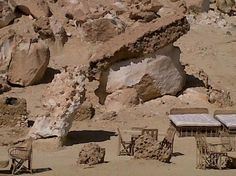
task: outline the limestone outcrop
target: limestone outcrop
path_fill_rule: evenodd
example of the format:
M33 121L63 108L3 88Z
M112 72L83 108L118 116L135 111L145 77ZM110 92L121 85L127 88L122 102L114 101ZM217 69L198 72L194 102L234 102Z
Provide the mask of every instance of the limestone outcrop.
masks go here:
M45 108L45 115L43 116L37 117L33 126L28 135L37 138L44 138L54 136L61 137L65 137L68 133L74 119L75 114L84 100L85 96L85 87L84 82L85 78L85 73L83 69L79 67L73 68L67 68L59 74L57 74L46 90L44 99L43 100L43 104Z
M106 69L114 63L122 60L126 60L126 59L139 57L145 54L150 54L166 46L175 42L178 38L187 33L190 28L189 24L186 18L183 14L177 14L169 17L163 18L153 23L151 22L148 24L141 24L133 30L133 29L127 30L123 33L113 38L107 42L102 45L97 51L90 59L90 71L93 75L98 72L102 69Z

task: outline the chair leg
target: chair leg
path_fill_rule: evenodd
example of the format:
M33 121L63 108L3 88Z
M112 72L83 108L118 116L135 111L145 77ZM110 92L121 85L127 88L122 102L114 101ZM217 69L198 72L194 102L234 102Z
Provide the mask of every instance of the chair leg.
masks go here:
M15 160L16 166L15 164L15 169L14 174L18 173L24 166L24 161L22 160L18 160L20 161Z
M28 161L28 168L30 173L32 174L33 173L32 170L32 163L31 159L29 160Z
M16 159L12 159L12 164L10 169L13 176L15 173L16 167L15 160Z
M120 139L118 139L118 143L117 156L120 156L121 152L120 154L121 148L121 143Z

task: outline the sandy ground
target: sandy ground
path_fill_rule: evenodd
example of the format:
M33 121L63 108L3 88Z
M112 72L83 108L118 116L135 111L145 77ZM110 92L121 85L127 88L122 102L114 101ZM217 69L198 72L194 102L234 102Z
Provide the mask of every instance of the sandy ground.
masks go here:
M116 128L118 127L125 130L135 126L143 127L158 128L160 132L160 139L162 138L169 124L167 114L172 107L208 107L211 113L219 107L210 104L203 98L194 98L186 96L182 99L170 96L165 96L164 98L153 100L144 104L139 105L135 108L127 109L121 112L112 120L101 120L101 116L97 115L93 120L74 123L69 136L69 141L67 145L59 149L53 148L55 147L53 139L50 139L34 143L33 152L33 168L36 176L71 176L78 175L83 176L87 175L92 176L94 175L99 176L134 176L132 175L141 176L146 175L185 176L194 175L198 176L203 175L228 176L236 174L236 170L200 170L195 168L196 153L195 139L190 137L186 138L175 137L174 150L175 157L172 157L170 165L156 161L136 160L131 157L117 157L117 143ZM232 28L230 36L225 30L208 26L193 26L190 32L174 44L180 46L182 51L181 60L182 64L188 64L193 65L204 70L214 82L231 92L232 101L236 102L236 58L236 30ZM106 163L90 167L85 167L77 166L76 162L80 148L87 142L96 142L101 146L106 148ZM26 98L28 103L28 108L32 115L41 113L40 100L47 84L40 84L42 85L32 86L25 89L16 88L7 94ZM66 63L77 64L78 61L75 61L76 55L72 55L68 60L58 62L58 66ZM0 147L0 160L7 158L7 147ZM7 167L6 170L0 170L0 175L8 175ZM82 60L88 57L90 53L84 53ZM69 47L64 49L73 53ZM70 56L65 53L65 57ZM2 132L6 129L0 129Z

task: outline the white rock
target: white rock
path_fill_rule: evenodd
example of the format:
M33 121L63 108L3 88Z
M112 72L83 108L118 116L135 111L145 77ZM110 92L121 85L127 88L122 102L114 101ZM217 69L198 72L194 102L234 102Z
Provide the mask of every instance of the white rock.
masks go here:
M111 67L108 74L106 90L108 93L112 93L120 89L131 87L135 87L140 97L140 93L143 94L147 94L148 98L146 99L151 99L160 96L168 94L172 95L176 95L183 87L185 83L185 74L181 65L178 59L180 54L179 48L171 46L167 46L153 55L143 58L126 60L115 64ZM142 95L140 98L142 99Z
M47 89L44 95L45 95L43 103L46 108L45 116L38 117L35 122L28 135L37 138L42 138L54 136L63 137L67 135L74 119L74 116L81 104L84 100L85 92L84 82L85 78L84 72L78 67L72 68L68 70L67 69L61 73L55 76L52 82ZM62 96L62 90L64 93ZM56 102L56 105L53 103Z

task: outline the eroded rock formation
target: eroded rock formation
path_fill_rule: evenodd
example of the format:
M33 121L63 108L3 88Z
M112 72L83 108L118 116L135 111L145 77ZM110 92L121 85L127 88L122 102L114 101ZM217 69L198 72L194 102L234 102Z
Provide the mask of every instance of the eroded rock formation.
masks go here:
M55 76L55 77L48 87L45 93L45 99L44 97L43 102L45 109L45 115L37 118L32 128L29 133L29 136L36 138L42 138L54 136L61 137L65 137L67 134L71 126L74 119L74 116L81 104L84 100L85 96L85 87L84 82L85 78L85 72L82 68L78 67L72 68L67 68L59 74Z

